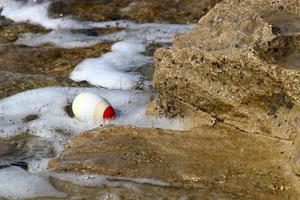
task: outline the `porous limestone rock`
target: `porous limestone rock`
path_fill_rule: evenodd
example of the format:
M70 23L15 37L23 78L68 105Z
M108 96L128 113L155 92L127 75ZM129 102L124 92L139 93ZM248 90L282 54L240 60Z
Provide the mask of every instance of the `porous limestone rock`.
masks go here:
M189 112L205 112L214 118L216 123L220 122L231 125L245 132L257 133L287 139L293 139L300 131L300 71L296 68L300 62L298 53L300 46L300 4L298 0L258 0L254 1L244 0L226 0L216 5L206 16L200 20L197 27L189 33L174 37L174 47L170 49L164 48L158 50L155 54L156 68L154 74L154 85L160 95L152 105L152 110L156 110L160 114L171 116L184 115Z

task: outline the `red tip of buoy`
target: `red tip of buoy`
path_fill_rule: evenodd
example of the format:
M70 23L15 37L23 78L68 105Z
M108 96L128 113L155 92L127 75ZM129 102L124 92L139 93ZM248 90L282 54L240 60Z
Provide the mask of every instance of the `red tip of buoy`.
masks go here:
M103 114L103 118L106 120L107 120L111 119L115 117L115 112L112 106L110 106L106 108Z

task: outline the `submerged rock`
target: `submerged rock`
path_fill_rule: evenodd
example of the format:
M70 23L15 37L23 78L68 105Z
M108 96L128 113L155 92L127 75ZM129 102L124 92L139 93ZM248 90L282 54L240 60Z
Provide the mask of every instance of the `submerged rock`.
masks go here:
M85 83L77 83L66 77L58 76L54 76L38 75L26 74L11 72L4 71L0 71L0 99L3 98L13 95L17 93L22 92L28 90L35 89L43 87L56 86L74 86L72 87L86 86L89 84Z
M49 9L51 16L58 17L70 15L81 20L103 21L121 19L128 19L140 22L156 22L179 23L194 23L209 10L220 0L204 0L200 1L196 0L188 0L182 1L166 0L162 2L154 0L139 1L135 0L105 0L97 1L85 0L81 1L67 0L53 2Z
M88 57L97 57L104 53L109 52L112 43L106 42L101 42L101 43L88 47L68 49L59 48L51 46L31 47L16 45L10 45L4 46L0 48L0 70L12 72L31 74L47 75L51 76L68 76L73 69L78 64L84 59Z
M103 42L90 47L67 49L58 48L50 46L31 47L16 45L6 45L0 48L0 98L2 98L27 90L50 86L87 86L87 83L77 83L68 78L69 74L74 68L78 64L84 59L88 57L97 57L110 50L111 43Z
M81 134L73 140L58 159L50 161L49 169L61 172L96 173L117 177L140 178L148 178L170 183L170 188L176 188L182 191L180 195L189 194L199 197L235 199L293 199L296 194L291 179L292 174L287 161L294 149L291 142L255 135L251 135L222 126L218 127L203 127L184 132L156 129L136 128L135 127L109 127L102 129L90 131Z
M300 51L296 50L300 45L300 32L299 28L300 10L299 0L282 0L278 1L264 0L252 1L226 0L216 5L209 13L200 20L198 26L189 33L175 37L174 42L174 48L170 49L162 48L155 53L156 68L154 74L154 86L161 95L152 105L152 109L158 113L170 116L185 115L190 111L196 113L197 111L206 113L215 119L215 123L221 122L232 125L241 130L251 133L257 133L279 138L292 139L300 132L300 70L294 67L286 66L285 61L287 55L292 55Z
M37 137L35 137L26 132L18 136L14 137L8 139L0 138L0 168L8 167L12 165L21 167L27 170L28 162L34 160L34 159L38 160L44 158L52 157L56 154L53 146L50 141L46 141L48 140Z
M35 25L24 23L15 23L3 17L0 17L0 43L4 43L13 42L17 40L20 34L25 33L31 32L32 33L46 33L50 31L48 30L47 30L42 27Z

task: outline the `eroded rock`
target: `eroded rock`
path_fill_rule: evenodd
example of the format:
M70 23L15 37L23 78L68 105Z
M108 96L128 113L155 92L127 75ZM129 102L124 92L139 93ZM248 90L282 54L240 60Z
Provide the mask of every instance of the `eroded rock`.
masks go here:
M197 197L212 197L216 194L218 198L268 199L272 198L285 199L294 199L296 194L290 179L292 175L288 160L295 148L291 142L257 135L251 135L223 126L214 127L203 127L184 132L165 130L128 127L112 127L86 132L73 139L61 156L57 159L50 161L49 168L56 171L86 173L98 173L117 177L140 178L148 178L171 183L171 187L191 191L192 195L196 191Z
M299 121L300 111L300 70L291 67L287 68L283 61L285 56L298 52L296 47L300 46L298 21L294 21L300 17L300 6L298 0L282 0L274 2L270 0L250 1L227 0L217 5L204 17L200 20L198 26L189 33L175 37L173 49L161 49L156 52L155 57L156 68L154 75L154 84L160 95L154 106L158 113L170 116L185 115L192 108L192 112L204 112L209 114L218 122L232 125L246 132L257 133L287 139L293 139L300 131Z

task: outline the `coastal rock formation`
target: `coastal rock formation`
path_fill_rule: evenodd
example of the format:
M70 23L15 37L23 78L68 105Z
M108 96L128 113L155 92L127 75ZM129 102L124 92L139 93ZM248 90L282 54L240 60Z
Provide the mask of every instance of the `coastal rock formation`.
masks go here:
M157 113L170 116L186 115L190 112L194 113L203 112L214 118L214 124L221 122L235 127L249 133L257 133L279 138L292 139L300 132L300 72L297 68L299 64L300 32L299 22L300 18L300 4L298 0L280 0L276 1L266 0L249 1L245 0L226 0L215 6L206 16L200 20L197 27L192 32L174 37L174 45L173 49L161 48L155 54L156 68L154 74L154 85L160 96L151 105L151 110Z
M162 192L170 191L173 196L179 190L181 196L187 195L196 199L205 197L209 199L295 199L295 186L292 181L293 173L287 161L294 150L293 142L249 134L225 126L215 127L204 127L182 132L168 130L130 127L130 126L122 127L108 127L83 133L73 139L60 157L50 161L49 166L51 170L60 172L97 173L114 177L145 178L157 180L172 184Z

